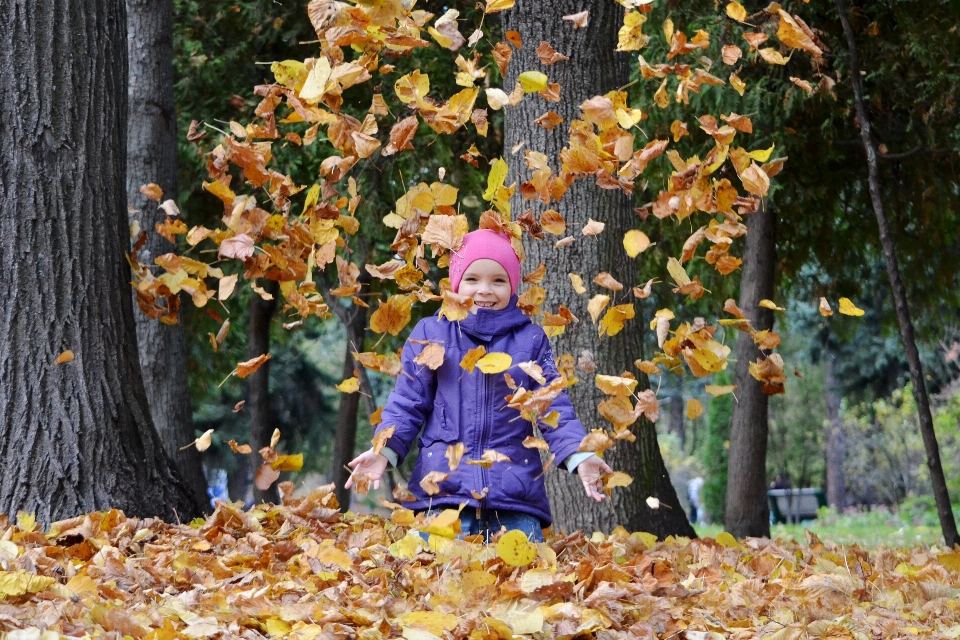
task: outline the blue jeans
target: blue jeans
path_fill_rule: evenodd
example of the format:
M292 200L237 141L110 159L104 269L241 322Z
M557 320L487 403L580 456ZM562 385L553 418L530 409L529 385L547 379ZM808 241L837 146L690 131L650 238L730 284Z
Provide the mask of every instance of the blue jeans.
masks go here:
M460 523L463 536L482 534L488 541L492 534L500 531L502 526L508 530L519 530L525 533L531 542L543 542L543 534L539 518L522 512L505 510L481 509L466 507L460 512ZM441 509L433 509L427 512L428 516L438 515ZM420 533L423 538L428 538L429 534Z

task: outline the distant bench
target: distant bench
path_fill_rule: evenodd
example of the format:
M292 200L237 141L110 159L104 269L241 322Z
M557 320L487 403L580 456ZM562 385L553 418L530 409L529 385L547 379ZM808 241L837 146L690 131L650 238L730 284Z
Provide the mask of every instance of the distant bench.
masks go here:
M826 506L826 500L824 490L816 488L801 488L799 489L772 489L767 491L770 508L772 523L791 523L796 524L802 521L816 519L819 508Z

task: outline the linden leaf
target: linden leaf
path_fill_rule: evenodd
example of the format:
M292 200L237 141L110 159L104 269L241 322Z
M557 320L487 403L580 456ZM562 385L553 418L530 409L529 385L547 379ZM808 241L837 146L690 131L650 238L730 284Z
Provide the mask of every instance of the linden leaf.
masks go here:
M833 311L829 303L825 297L821 297L819 300L819 304L818 306L820 314L825 317L833 315Z
M451 472L455 470L459 465L462 458L466 451L466 446L461 442L459 442L454 444L448 445L445 455L448 461L448 467Z
M702 415L703 411L703 407L701 403L696 399L692 398L688 400L686 407L686 414L689 419L693 420L697 418Z
M849 298L842 297L839 301L839 313L850 316L857 316L855 317L863 316L865 312L857 307Z
M370 317L370 329L377 333L389 333L394 336L398 335L411 319L412 300L407 295L396 294L381 302L377 310Z
M396 425L392 425L391 427L380 429L371 441L372 446L374 453L379 454L382 449L386 444L386 443L394 434L396 430Z
M55 359L54 364L62 364L70 362L74 360L74 352L71 350L65 350Z
M542 64L551 65L561 61L569 60L569 57L558 53L547 41L542 41L535 51Z
M515 529L507 532L501 537L497 544L497 556L509 565L516 567L520 567L525 566L533 562L538 556L538 550L536 545L530 543L526 535L523 531Z
M515 4L515 0L490 0L486 4L484 11L485 14L489 14L503 11L512 8Z
M736 385L706 385L705 390L707 393L714 397L730 394L737 388Z
M244 362L238 363L236 370L236 376L242 379L254 373L266 362L271 358L271 354L262 354L262 355Z
M747 16L746 9L741 3L735 1L727 4L726 7L726 14L731 18L739 22L745 21Z
M619 471L616 471L609 474L603 475L604 489L608 490L619 487L626 487L631 485L634 479L627 473Z
M605 223L599 222L592 219L588 218L588 223L582 228L581 233L586 236L595 236L602 232L605 227Z
M503 372L510 368L512 364L512 358L509 354L497 352L492 352L483 356L477 361L476 365L484 374L494 374Z
M471 373L472 373L478 362L486 353L486 348L482 345L470 350L465 354L460 363L461 367Z
M344 380L339 384L335 385L336 389L343 393L354 393L359 391L360 386L358 378L355 376Z
M537 71L526 71L518 75L518 80L523 89L524 93L535 93L543 90L547 88L548 78L544 73Z
M293 455L281 455L270 462L270 466L275 470L280 471L300 471L303 466L303 454L295 454Z
M416 364L435 370L441 366L444 360L445 348L442 344L436 343L429 343L424 348L413 360Z
M550 209L545 211L541 214L540 223L542 229L548 233L559 236L566 232L566 223L563 217L556 210Z
M716 535L715 539L718 544L726 548L736 548L740 546L737 541L729 532L723 531Z
M448 479L449 474L438 471L432 471L423 477L420 482L420 486L428 495L432 496L438 494L440 491L439 483Z
M584 294L587 290L583 284L583 280L579 275L572 273L568 274L571 281L572 286L577 294Z
M634 258L651 246L650 240L646 234L639 230L634 229L628 231L624 236L623 241L623 245L629 257Z
M785 308L777 306L774 302L768 299L762 299L758 304L758 306L764 308L776 311L785 311Z
M595 384L603 393L613 396L631 396L638 383L638 379L605 375L595 375Z
M577 13L562 16L562 20L570 22L573 28L584 28L588 26L589 22L589 11L582 11Z

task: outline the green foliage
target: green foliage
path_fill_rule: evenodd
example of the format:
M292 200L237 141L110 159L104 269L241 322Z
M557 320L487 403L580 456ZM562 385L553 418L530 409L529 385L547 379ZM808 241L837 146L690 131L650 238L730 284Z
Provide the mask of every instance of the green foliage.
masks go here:
M701 461L706 473L703 488L703 501L711 522L723 522L724 518L728 471L728 452L733 401L732 393L711 399L707 409L707 431L700 457ZM723 372L715 376L715 385L729 385L730 375Z

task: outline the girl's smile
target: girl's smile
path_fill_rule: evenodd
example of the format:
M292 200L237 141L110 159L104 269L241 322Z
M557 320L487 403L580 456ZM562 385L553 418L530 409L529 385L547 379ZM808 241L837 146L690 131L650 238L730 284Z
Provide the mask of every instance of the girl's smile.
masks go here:
M460 281L458 293L472 297L476 307L494 310L503 310L509 302L512 292L509 276L504 268L496 261L489 259L480 259L472 262Z

